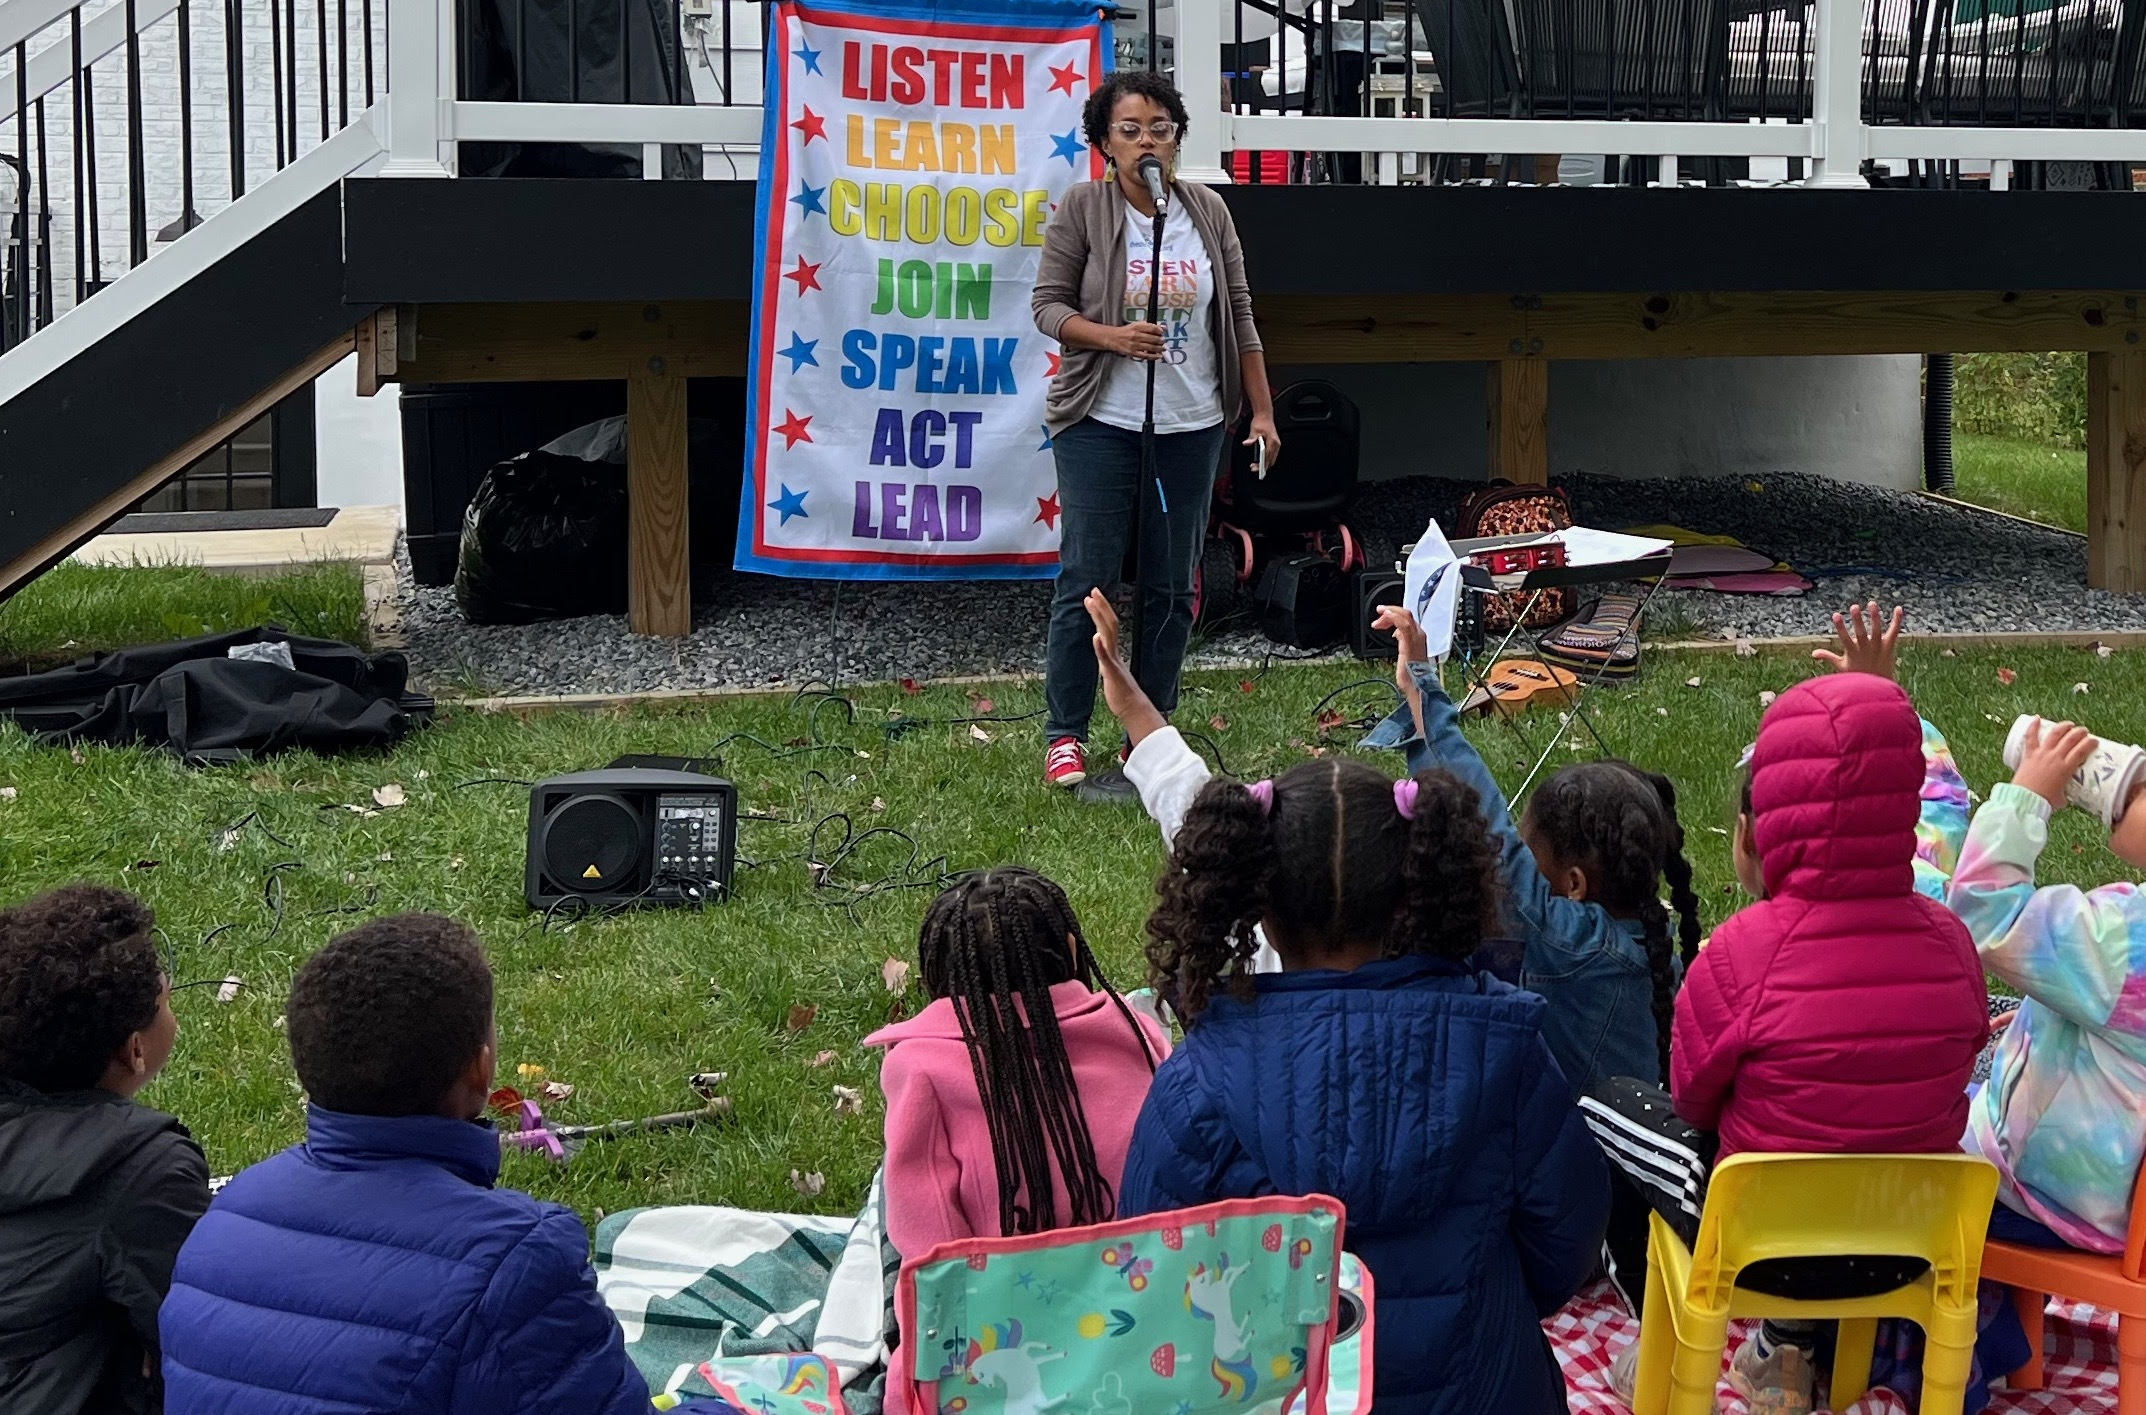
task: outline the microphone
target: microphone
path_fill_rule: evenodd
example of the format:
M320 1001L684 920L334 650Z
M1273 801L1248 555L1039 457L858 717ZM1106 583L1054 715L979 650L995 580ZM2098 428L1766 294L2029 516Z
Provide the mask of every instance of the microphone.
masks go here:
M1159 159L1152 154L1141 156L1136 165L1136 172L1144 180L1152 200L1159 209L1167 203L1163 166Z

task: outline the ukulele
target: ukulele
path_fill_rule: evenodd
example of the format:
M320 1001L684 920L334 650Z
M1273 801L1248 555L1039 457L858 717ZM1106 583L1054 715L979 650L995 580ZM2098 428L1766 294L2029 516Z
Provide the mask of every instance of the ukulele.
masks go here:
M1576 675L1562 668L1535 660L1505 659L1494 665L1483 685L1473 690L1459 706L1459 712L1487 713L1497 704L1514 711L1526 710L1542 698L1558 699L1569 705L1577 701Z

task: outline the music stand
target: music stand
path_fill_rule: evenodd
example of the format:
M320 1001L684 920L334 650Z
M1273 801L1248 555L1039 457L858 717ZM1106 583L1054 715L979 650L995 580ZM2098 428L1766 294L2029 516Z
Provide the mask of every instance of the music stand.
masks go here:
M1508 796L1517 805L1576 721L1586 729L1605 755L1616 755L1584 708L1587 692L1602 682L1611 663L1629 640L1636 651L1643 618L1668 571L1673 550L1669 548L1638 558L1584 566L1550 566L1492 578L1495 591L1518 591L1527 595L1507 632L1494 648L1463 663L1470 693L1483 692L1492 710L1535 757L1522 781ZM1590 676L1575 672L1575 684L1565 693L1557 727L1539 753L1520 721L1523 714L1508 707L1489 687L1490 674L1518 640L1540 661L1542 633L1524 627L1529 613L1548 589L1637 581L1645 586L1638 609ZM1484 551L1524 545L1546 539L1542 533L1454 540L1450 547L1461 562ZM1411 546L1403 550L1404 563Z

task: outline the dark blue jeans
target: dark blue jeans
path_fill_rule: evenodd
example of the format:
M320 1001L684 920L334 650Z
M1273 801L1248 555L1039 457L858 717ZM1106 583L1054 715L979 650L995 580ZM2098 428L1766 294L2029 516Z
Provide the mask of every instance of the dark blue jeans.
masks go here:
M1048 741L1067 736L1086 741L1098 684L1090 621L1082 604L1090 589L1109 590L1119 581L1137 518L1141 532L1137 562L1140 602L1140 641L1131 648L1133 677L1162 713L1169 714L1177 703L1182 663L1192 628L1194 582L1226 426L1154 437L1154 477L1141 486L1139 434L1086 418L1053 438L1062 515L1061 568L1055 584L1048 633L1046 691Z

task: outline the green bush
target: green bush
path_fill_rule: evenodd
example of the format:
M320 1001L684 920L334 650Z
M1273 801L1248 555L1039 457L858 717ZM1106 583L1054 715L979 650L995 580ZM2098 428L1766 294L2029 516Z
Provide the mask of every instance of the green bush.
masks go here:
M1954 427L1962 432L2077 449L2085 446L2087 401L2084 353L2056 353L1963 354L1956 357Z

